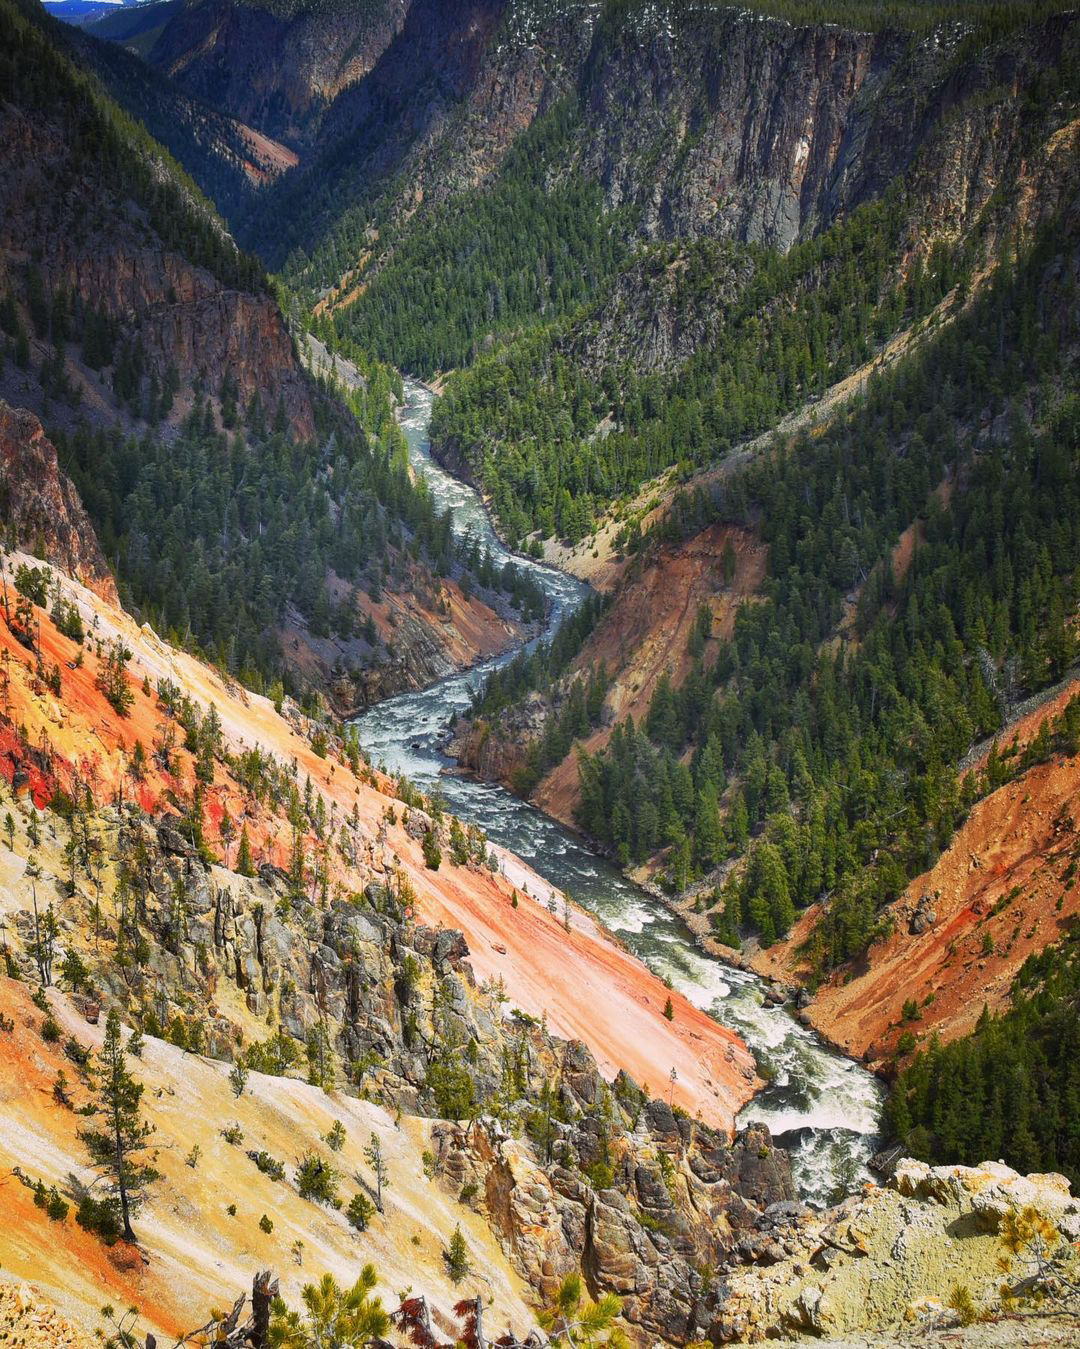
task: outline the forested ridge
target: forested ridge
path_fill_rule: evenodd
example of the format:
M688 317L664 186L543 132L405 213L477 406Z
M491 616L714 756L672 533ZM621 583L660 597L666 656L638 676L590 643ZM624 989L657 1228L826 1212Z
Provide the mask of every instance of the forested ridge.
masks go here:
M53 32L53 21L40 11L12 0L0 0L0 99L57 125L83 173L101 177L104 196L127 195L146 211L149 223L164 244L184 253L194 264L205 267L226 285L259 293L269 285L262 263L238 249L208 199L170 155L152 139L147 130L107 97L96 79L78 68L63 55Z
M974 799L976 779L958 781L954 766L973 742L996 732L1017 697L1058 680L1078 654L1073 627L1080 560L1080 416L1075 396L1065 392L1076 353L1075 260L1049 231L1000 274L953 326L871 385L861 404L823 433L762 457L714 490L684 499L667 528L693 532L714 519L758 527L769 546L769 573L762 600L739 609L732 642L721 642L708 668L699 658L678 690L662 679L642 725L619 725L604 753L581 758L581 826L625 861L642 861L666 847L669 882L678 889L732 855L748 857L718 897L717 931L731 942L747 927L770 941L787 931L797 910L825 894L832 898L814 936L813 959L822 971L857 955L875 935L881 907L933 861ZM914 522L919 530L909 567L898 578L889 555L901 532ZM853 596L853 642L828 645Z
M432 421L433 442L452 448L475 465L502 526L512 540L534 530L578 541L588 532L598 509L677 462L685 471L710 462L740 440L774 424L781 414L824 392L828 385L870 358L889 334L921 318L968 276L975 246L936 249L927 267L918 263L906 280L898 277L898 262L912 207L899 188L786 254L758 247L702 243L684 248L664 244L651 249L651 269L659 273L677 257L685 270L684 295L707 295L725 269L739 274L732 300L720 303L714 342L700 348L678 373L638 372L626 365L591 374L565 349L571 337L544 330L482 360L451 380ZM593 433L601 418L609 417L614 429L600 438Z
M484 344L527 323L553 320L578 308L599 287L625 253L618 214L605 215L600 187L574 174L552 185L549 177L567 145L578 109L565 99L520 136L494 185L458 195L423 215L422 224L388 222L379 245L391 257L366 280L362 301L345 307L335 318L314 319L313 329L328 338L341 337L424 378L472 362ZM313 260L294 261L284 272L289 282L310 287L313 278L338 279L367 247L367 219L357 218L354 233L346 233L347 221L338 221L333 243Z
M291 689L296 683L279 638L279 628L294 609L317 638L362 639L359 659L369 658L381 645L373 621L363 618L360 590L377 603L385 585L406 586L410 561L421 560L439 575L470 576L491 595L503 591L528 619L543 611L542 595L517 568L496 575L452 536L449 512L437 513L423 482L410 476L404 439L395 419L393 398L400 395L400 380L376 366L347 409L326 389L318 400L316 438L307 442L289 434L280 417L268 417L258 402L239 410L227 386L223 390L224 426L208 401L199 402L181 424L179 437L168 441L149 429L139 436L86 426L56 437L61 460L73 478L116 570L125 601L176 644L195 648L257 690L277 680ZM327 582L332 575L346 584L334 594Z

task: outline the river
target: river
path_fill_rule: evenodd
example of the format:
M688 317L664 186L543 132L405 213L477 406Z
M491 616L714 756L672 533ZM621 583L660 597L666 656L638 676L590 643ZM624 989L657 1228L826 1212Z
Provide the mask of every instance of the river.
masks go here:
M423 791L439 788L453 812L529 863L536 871L592 912L651 968L698 1006L741 1035L768 1069L771 1082L742 1112L739 1123L764 1122L791 1152L795 1177L805 1200L818 1206L828 1202L838 1189L865 1177L865 1162L874 1147L882 1090L874 1076L830 1048L787 1011L764 1002L762 983L756 976L727 966L700 951L686 926L560 825L499 786L446 773L451 763L440 751L452 713L467 710L473 692L492 668L512 658L511 654L442 681L422 692L401 694L370 709L356 720L361 742L375 763L406 776ZM434 395L424 387L408 380L401 419L414 469L425 478L439 508L451 507L456 534L473 534L501 565L508 557L476 492L440 467L430 456L427 432ZM587 592L575 578L516 556L517 565L532 570L551 600L550 632Z

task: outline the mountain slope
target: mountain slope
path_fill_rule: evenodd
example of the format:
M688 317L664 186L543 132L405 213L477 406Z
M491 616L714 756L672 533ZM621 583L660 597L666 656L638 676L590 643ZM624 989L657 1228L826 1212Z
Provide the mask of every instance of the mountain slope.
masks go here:
M952 1038L971 1029L984 1002L1000 1008L1025 958L1057 943L1076 904L1070 868L1076 705L1066 711L1077 644L1072 504L1076 443L1073 379L1077 349L1071 302L1077 267L1075 212L1038 233L969 306L871 383L864 398L834 410L831 422L767 442L725 475L714 470L656 514L594 630L558 677L538 683L526 723L514 708L481 701L463 749L475 755L477 734L496 765L500 732L516 739L521 784L662 887L707 943L749 944L755 969L806 986L802 1014L843 1046L886 1068L935 1031ZM1065 678L1052 723L983 773L967 751L989 735L1010 739L1013 707ZM602 657L609 673L590 724L574 712ZM1053 337L1030 343L1027 319L1037 308ZM892 523L870 553L862 552L886 515Z
M129 603L178 641L194 645L260 688L280 679L350 712L376 695L425 682L504 648L539 611L540 599L518 578L486 578L467 599L459 585L466 568L426 495L411 483L391 413L398 381L370 368L351 395L306 371L262 267L239 250L211 207L144 129L133 123L75 61L86 48L32 9L27 19L7 2L0 9L5 39L0 134L5 212L0 227L0 325L5 333L0 395L39 414L53 431L64 467L76 482Z
M87 343L87 325L106 330L111 346L139 347L144 376L158 385L233 382L243 402L272 387L294 432L309 436L315 428L311 393L260 265L240 252L211 207L143 131L127 118L66 57L47 20L26 21L7 0L0 12L4 35L3 187L6 206L3 223L0 285L17 306L45 361L26 367L46 398L73 380L92 411L104 416L94 385L101 363L72 352L73 372L49 361L45 341ZM191 406L186 399L177 403L177 413Z
M239 1281L244 1260L283 1264L293 1237L316 1266L343 1271L356 1243L343 1214L296 1195L291 1162L312 1149L336 1170L342 1192L372 1184L360 1151L372 1130L382 1135L391 1175L385 1217L372 1214L364 1241L387 1279L410 1270L436 1298L446 1288L442 1257L458 1220L476 1261L477 1279L513 1317L521 1316L521 1278L546 1297L566 1272L586 1266L595 1287L614 1292L632 1276L637 1294L625 1311L640 1338L691 1339L716 1297L696 1287L695 1265L716 1262L768 1202L792 1196L786 1160L759 1128L728 1144L732 1115L757 1084L746 1047L642 968L583 912L550 913L540 878L401 784L373 772L350 742L333 739L288 703L280 716L269 701L241 691L77 583L17 553L5 562L26 596L45 594L50 611L30 598L33 624L0 622L7 674L0 733L13 802L3 865L6 951L0 1067L17 1130L4 1132L6 1163L80 1201L91 1172L71 1113L92 1091L79 1055L99 1043L98 1007L117 1006L149 1039L135 1073L149 1086L147 1109L158 1130L163 1177L136 1228L152 1259L35 1208L31 1194L13 1212L16 1269L53 1289L79 1314L121 1295L139 1304L153 1328L170 1334L198 1319L223 1266ZM218 1134L236 1118L251 1150L270 1152L289 1172L277 1181ZM58 1041L29 1008L46 959L47 1002L65 1032ZM230 1106L228 1062L244 1062L254 1075ZM346 1150L337 1153L322 1140L336 1116L346 1122ZM444 855L434 869L424 841L430 835ZM658 1089L652 1101L621 1067ZM465 932L423 926L450 919ZM536 1234L536 1204L549 1216ZM439 1125L448 1116L485 1122Z
M312 140L327 109L346 90L366 77L400 30L410 6L409 0L367 0L363 3L238 3L234 0L199 0L169 12L146 55L150 64L172 78L186 92L277 139L299 148ZM126 40L114 24L91 29L120 42Z

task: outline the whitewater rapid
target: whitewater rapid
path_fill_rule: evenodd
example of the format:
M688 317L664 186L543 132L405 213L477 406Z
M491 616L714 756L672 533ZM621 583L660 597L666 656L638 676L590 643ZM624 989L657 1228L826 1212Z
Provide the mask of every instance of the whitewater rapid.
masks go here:
M563 827L499 786L446 773L451 764L441 751L451 716L469 708L472 694L491 669L513 658L513 652L419 692L399 695L375 706L355 720L361 742L375 763L406 776L424 791L438 787L454 813L524 859L537 872L592 912L651 968L695 1004L744 1037L766 1071L770 1084L741 1112L739 1123L765 1122L779 1143L789 1148L799 1189L808 1202L821 1205L865 1176L865 1162L874 1147L883 1091L877 1080L858 1065L832 1050L784 1009L765 1002L761 979L704 955L685 926ZM498 539L477 493L432 460L427 435L434 395L423 386L408 380L401 419L414 469L424 477L439 509L451 508L455 534L472 534L500 565L511 556ZM533 572L550 600L549 634L588 593L582 582L516 554L514 563Z

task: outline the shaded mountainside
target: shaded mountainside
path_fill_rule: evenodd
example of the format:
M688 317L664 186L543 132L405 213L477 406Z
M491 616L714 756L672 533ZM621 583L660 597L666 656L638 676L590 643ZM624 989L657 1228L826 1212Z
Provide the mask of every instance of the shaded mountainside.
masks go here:
M35 416L24 409L12 409L0 399L0 509L8 531L8 543L36 553L108 598L116 598L115 584L90 521L69 478L60 470L55 450Z
M197 384L217 390L228 379L245 404L256 395L271 397L297 435L313 434L312 393L260 265L240 252L211 207L157 145L66 58L49 22L28 22L7 2L0 13L5 35L4 103L0 118L5 209L0 240L0 286L15 305L41 359L24 363L22 399L56 399L82 402L94 420L111 419L107 396L97 387L99 370L114 367L121 350L140 353L134 391L144 395L148 384L185 396L172 400L174 417L191 407L190 389ZM9 312L4 326L11 332L16 320Z
M371 72L399 32L411 7L410 0L368 0L357 4L293 5L239 3L235 0L198 0L170 10L154 40L144 53L149 63L197 98L270 136L298 148L310 142L336 98ZM114 37L101 26L90 31Z
M64 32L62 42L81 66L94 72L114 99L173 154L230 223L241 217L257 190L298 163L297 154L287 146L185 91L177 82L164 77L128 47L76 29ZM109 19L133 18L151 6L139 5L136 10L110 15Z
M260 688L279 679L348 713L377 696L430 681L507 647L538 614L542 602L518 577L470 577L478 593L466 595L459 585L467 569L426 497L408 479L392 417L397 380L370 368L348 407L342 389L307 373L262 266L239 250L213 209L167 155L75 61L98 51L31 9L29 20L7 3L0 10L5 36L0 133L5 210L0 227L0 397L43 418L81 495L127 602L159 629L202 650Z

